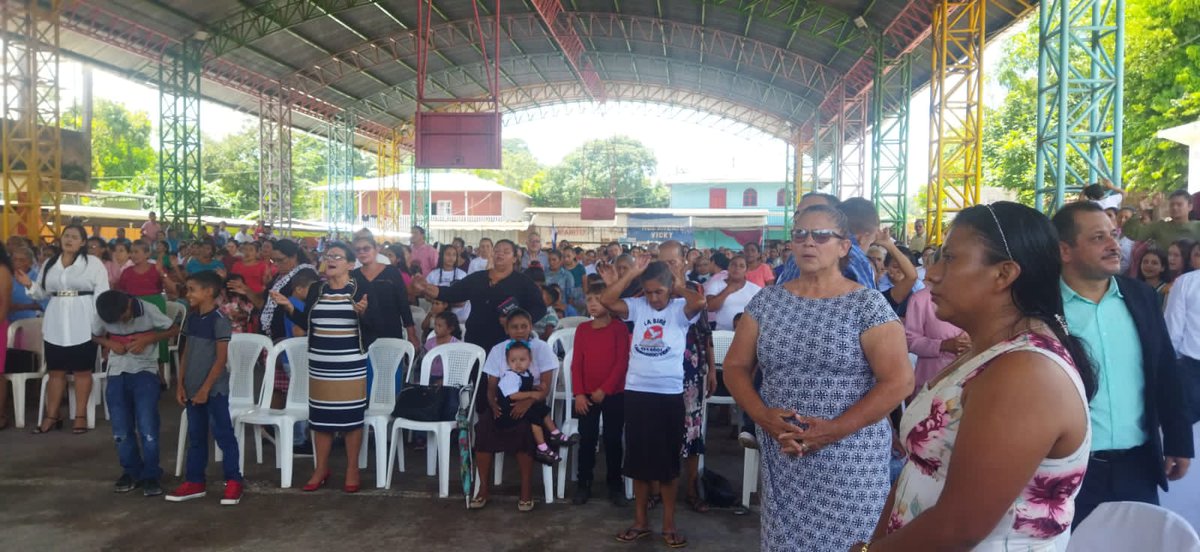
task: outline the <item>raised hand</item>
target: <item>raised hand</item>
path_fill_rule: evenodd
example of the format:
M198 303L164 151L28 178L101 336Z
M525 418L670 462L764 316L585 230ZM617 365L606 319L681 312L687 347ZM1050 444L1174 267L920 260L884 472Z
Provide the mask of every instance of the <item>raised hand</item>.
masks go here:
M596 270L606 285L613 285L619 278L617 270L613 264L606 262L601 262L596 264Z
M28 275L25 271L17 270L15 273L14 278L18 283L25 287L32 287L32 281Z
M285 295L275 290L270 290L269 293L270 299L276 303L276 304L290 312L294 309L294 307Z

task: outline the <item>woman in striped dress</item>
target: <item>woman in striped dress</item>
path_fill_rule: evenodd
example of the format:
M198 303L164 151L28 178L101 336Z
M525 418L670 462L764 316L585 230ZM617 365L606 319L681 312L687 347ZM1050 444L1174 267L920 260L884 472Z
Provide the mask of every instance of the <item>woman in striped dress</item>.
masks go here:
M334 433L344 433L347 462L344 492L355 493L360 487L358 456L363 436L362 430L367 400L366 388L367 358L363 342L365 318L363 314L367 306L367 283L351 275L354 257L349 246L336 241L327 245L324 257L326 282L311 286L301 313L279 292L271 291L271 298L285 310L292 321L307 331L309 347L309 423L315 434L316 470L302 490L310 492L322 487L331 472L328 464Z

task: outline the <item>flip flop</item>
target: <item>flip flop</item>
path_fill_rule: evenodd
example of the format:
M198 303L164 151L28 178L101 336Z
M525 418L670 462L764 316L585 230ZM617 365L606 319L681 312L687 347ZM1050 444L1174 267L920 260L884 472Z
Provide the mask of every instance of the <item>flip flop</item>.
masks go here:
M671 532L663 532L662 534L665 544L674 549L687 547L688 543L687 538L677 531Z
M692 510L698 513L708 513L711 507L702 499L698 496L692 495L694 496L687 497L686 502Z
M632 543L651 535L653 533L648 529L642 529L631 527L620 533L616 536L617 541L625 543Z
M482 509L488 504L488 499L483 497L476 497L471 500L468 506L470 510Z
M518 500L518 510L521 512L531 512L534 508L534 500L524 501Z

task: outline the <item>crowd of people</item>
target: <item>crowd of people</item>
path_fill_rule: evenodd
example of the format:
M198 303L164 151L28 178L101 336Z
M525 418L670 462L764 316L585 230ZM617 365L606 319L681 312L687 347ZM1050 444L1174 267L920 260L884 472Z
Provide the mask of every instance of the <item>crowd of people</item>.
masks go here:
M209 433L225 455L223 504L238 504L244 491L228 408L227 344L235 333L261 333L275 340L305 336L309 347L309 420L297 432L299 452L315 453L316 466L302 491L313 492L327 484L335 435L345 441L344 492L360 490L358 457L372 376L366 351L380 337L407 340L421 353L462 340L487 351L477 393L474 458L479 475L469 509L488 506L495 453L515 454L520 474L519 511L533 510L533 466L559 463L558 447L580 445L573 504L591 501L598 449L604 449L607 500L627 506L622 476L634 480L633 522L615 538L632 543L653 534L649 510L662 505L661 539L673 549L689 544L675 519L677 501L700 513L709 511L698 482L706 396L728 392L744 414L740 443L761 453L762 550L830 551L1060 549L1074 527L1103 502L1131 500L1157 504L1158 491L1186 474L1193 454L1192 424L1200 418L1200 275L1200 222L1191 221L1192 197L1184 192L1122 208L1123 191L1101 183L1050 217L1010 201L971 207L958 214L936 248L919 220L906 244L897 240L868 200L810 193L800 199L789 241L702 250L674 241L644 246L545 244L532 232L522 246L506 239L431 245L421 227L413 227L410 244L380 243L365 229L345 241L277 239L269 230L231 232L223 226L182 242L150 216L138 240L97 238L79 224L65 226L55 243L39 247L15 236L0 253L0 307L12 321L41 315L49 380L38 435L63 426L84 434L92 368L101 354L107 370L106 396L121 470L116 491L160 495L159 394L168 388L166 339L183 334L175 395L189 421L186 478L165 498L179 502L204 496ZM546 402L563 358L547 342L565 317L586 316L570 344L570 408L580 434L568 436L556 423ZM713 331L736 332L723 361L713 353ZM289 385L286 366L270 384L280 403ZM75 384L75 411L61 412L69 374ZM183 321L166 317L169 301L187 306ZM431 302L424 319L413 318L413 304ZM9 423L0 388L0 429Z

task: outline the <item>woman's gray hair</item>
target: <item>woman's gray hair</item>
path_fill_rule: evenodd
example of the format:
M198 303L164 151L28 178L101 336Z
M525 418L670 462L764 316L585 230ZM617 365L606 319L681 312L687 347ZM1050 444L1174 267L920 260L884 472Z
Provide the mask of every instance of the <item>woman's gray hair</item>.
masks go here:
M825 205L818 204L808 207L802 211L797 218L798 219L808 215L819 214L829 217L834 223L835 228L840 235L849 239L849 222L847 216L839 209Z
M21 253L25 255L32 261L36 261L36 257L34 252L31 247L23 245L12 248L10 256L15 255Z

